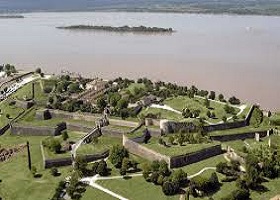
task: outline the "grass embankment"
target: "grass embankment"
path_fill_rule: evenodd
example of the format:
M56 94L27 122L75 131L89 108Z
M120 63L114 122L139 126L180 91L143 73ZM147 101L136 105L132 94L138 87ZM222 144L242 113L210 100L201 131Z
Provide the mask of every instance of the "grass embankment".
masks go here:
M122 145L122 139L120 138L104 136L102 136L98 138L98 140L97 144L92 143L88 144L82 144L77 151L77 154L91 154L102 153L107 150L111 149L114 145Z
M0 111L1 109L0 116L0 128L1 128L7 124L11 120L18 116L20 113L24 111L24 109L16 107L15 105L9 105L9 101L7 100L0 102ZM8 113L9 117L9 119L6 117Z
M249 127L245 127L232 129L223 130L210 132L209 135L212 136L228 135L239 134L251 132L257 132L264 131L270 129L270 127L268 126L264 126L256 128L251 126L247 126Z
M218 143L211 143L193 144L186 144L182 146L178 145L172 145L169 147L164 147L164 146L159 144L157 138L151 138L153 139L149 140L148 144L144 144L142 145L157 152L168 156L174 156L187 154L199 151L203 149L217 145Z
M46 105L46 104L48 100L48 94L44 93L42 89L40 81L42 80L36 80L38 81L34 81L34 91L35 91L34 95L34 99L38 105ZM21 88L14 94L13 93L12 97L20 100L28 99L32 98L32 83L28 83Z
M163 109L157 108L153 108L149 107L147 108L142 110L139 114L140 115L141 115L145 116L150 113L155 115L159 115L159 118L162 119L166 119L179 121L184 120L184 119L182 115L175 112Z
M46 137L38 136L34 137L30 136L29 137L17 136L12 136L7 133L0 137L0 144L4 146L12 146L25 143L28 141L30 142L30 146L32 165L37 168L38 173L42 174L42 178L34 178L28 168L27 158L27 154L26 150L16 155L7 161L0 163L0 179L2 180L0 190L0 196L4 199L22 200L23 199L29 200L42 199L50 199L54 193L57 185L59 181L63 179L70 174L71 167L63 167L58 170L63 174L58 177L54 177L51 175L49 170L44 170L43 167L42 157L40 147L40 141Z
M59 140L62 145L66 142L68 141L75 142L77 141L87 133L72 131L67 131L69 137L67 141L63 141L62 137L61 136L57 136L53 137L51 136L47 138L55 138ZM70 151L58 153L58 154L53 152L49 149L47 147L43 147L45 158L60 158L69 157L71 156L71 152Z

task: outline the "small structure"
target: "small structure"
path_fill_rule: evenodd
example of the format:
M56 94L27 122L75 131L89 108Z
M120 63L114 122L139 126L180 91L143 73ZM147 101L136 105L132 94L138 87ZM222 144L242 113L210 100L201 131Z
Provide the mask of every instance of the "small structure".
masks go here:
M151 105L152 104L156 104L161 103L163 99L155 96L156 95L150 95L143 97L140 101L141 104L146 107Z
M260 137L259 133L255 133L255 139L258 143L260 139Z

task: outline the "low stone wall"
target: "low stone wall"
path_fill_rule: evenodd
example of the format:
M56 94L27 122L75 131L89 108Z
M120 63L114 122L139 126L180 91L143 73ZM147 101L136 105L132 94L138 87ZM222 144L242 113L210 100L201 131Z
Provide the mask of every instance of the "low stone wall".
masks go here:
M16 100L16 106L20 108L27 109L31 108L35 103L33 102L35 101L30 100L32 101L26 101Z
M86 113L80 113L76 112L72 113L64 111L59 110L49 109L48 111L50 114L52 118L58 118L71 119L78 120L91 121L95 121L102 118L102 115L98 114ZM111 125L118 126L122 126L131 127L133 128L139 125L139 123L137 122L130 121L118 119L109 118L109 122ZM44 112L46 112L46 110L40 110L36 111L36 118L41 120L44 119Z
M218 155L222 154L222 150L221 145L218 145L211 147L200 150L200 151L184 155L174 156L170 158L170 167L173 168L181 167L187 165L194 163L199 162L205 159Z
M255 138L255 134L258 133L260 137L264 137L268 135L267 134L268 130L264 131L250 132L243 133L239 133L227 135L211 136L209 137L213 140L224 142L226 141L241 140L252 138Z
M65 157L65 158L47 159L44 160L44 168L59 167L64 166L68 166L72 165L72 158L70 157ZM100 159L104 159L109 156L109 150L99 154L90 154L84 155L86 160L86 162L92 162Z
M84 132L90 132L94 127L85 126L80 124L71 123L67 122L66 125L67 123L67 130L73 131Z
M131 153L139 156L149 160L151 161L158 160L163 160L167 162L168 163L170 163L170 159L168 156L164 155L161 154L154 151L139 144L135 142L134 142L125 136L123 134L123 146Z
M66 123L61 123L54 127L50 127L44 126L40 127L24 125L20 124L13 124L11 128L11 134L14 135L22 135L41 136L55 136L61 134L61 130L62 131L66 129Z

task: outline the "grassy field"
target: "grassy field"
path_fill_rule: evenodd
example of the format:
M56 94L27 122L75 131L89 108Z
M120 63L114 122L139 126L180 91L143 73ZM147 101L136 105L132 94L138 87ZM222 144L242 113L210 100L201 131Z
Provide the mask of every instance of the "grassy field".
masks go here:
M8 200L20 200L24 199L26 200L49 199L54 193L57 185L59 181L64 179L64 177L69 175L72 167L63 167L58 170L63 174L58 177L54 177L51 175L49 170L44 170L43 168L42 157L40 149L40 141L45 138L39 136L33 137L11 136L7 133L0 137L0 144L4 146L4 147L17 145L26 143L26 141L30 141L30 146L32 165L36 167L38 171L38 173L42 174L42 178L33 178L32 174L28 171L27 156L26 151L21 152L6 162L0 164L0 179L3 181L0 184L0 195L3 199Z
M221 121L221 120L223 116L229 117L233 116L231 114L227 114L224 109L224 104L219 103L212 101L210 101L210 109L206 108L204 104L204 99L198 98L196 97L192 99L188 97L184 96L179 96L175 98L170 98L165 100L164 103L165 104L171 107L176 110L181 111L185 108L187 108L191 110L195 110L197 109L201 111L200 116L201 117L205 117L208 121L213 123ZM216 117L215 119L209 118L207 116L207 111L210 111L215 113ZM235 109L235 113L238 113L240 109L234 108Z
M44 93L40 84L40 80L36 81L35 82L34 88L35 90L35 95L34 100L35 100L37 104L41 105L45 105L48 100L48 94ZM13 93L12 97L20 100L24 100L26 98L31 98L32 96L32 83L28 83L21 88L14 94Z
M121 195L126 198L133 200L142 200L146 199L157 200L177 200L179 199L179 195L169 197L164 195L160 186L155 186L154 184L146 182L143 177L134 177L128 180L122 179L98 181L97 183L103 186L104 187L109 189L116 193Z
M85 144L81 145L77 152L77 154L88 154L101 153L105 151L110 149L112 146L117 145L122 145L122 139L120 138L104 136L102 136L98 138L98 143L96 144L91 143L89 144Z
M144 144L142 145L153 150L159 153L169 156L173 156L186 154L194 152L201 150L205 148L211 147L216 145L219 143L212 143L194 144L186 144L182 146L177 145L173 145L170 147L164 147L163 145L159 145L158 140L158 138L154 138L154 137L150 140L149 140L148 144Z
M69 157L71 156L71 152L70 151L62 153L57 154L51 151L46 147L42 147L44 148L44 154L46 158L56 158ZM82 136L86 134L87 133L72 131L67 131L69 137L67 141L71 141L75 142L79 140ZM53 138L59 139L60 143L61 141L62 147L64 142L61 136L56 136Z
M81 199L79 200L94 200L92 199L101 200L117 200L117 198L115 198L108 194L104 192L97 189L93 188L89 186L86 188L86 192L83 194Z
M1 127L7 124L8 122L9 124L9 119L5 116L8 114L10 115L10 119L12 119L16 117L22 112L24 111L24 109L16 107L15 105L9 105L9 104L8 100L7 100L0 102L0 110L1 108L0 117L0 127Z
M148 114L149 113L156 114L154 115L160 114L160 118L162 119L179 120L179 121L184 120L184 119L181 114L176 113L172 111L162 109L158 108L153 108L149 107L147 108L142 110L139 114L139 115L143 115L144 116Z
M212 136L227 135L238 134L250 132L255 132L262 131L270 129L270 127L268 126L264 126L257 128L249 126L246 127L238 128L225 130L217 131L210 132L209 135Z
M223 155L219 155L201 161L196 163L195 163L179 168L182 169L189 175L195 174L201 170L206 167L216 167L217 164L221 162L226 162L225 157L224 159ZM215 170L211 170L209 171L213 171Z

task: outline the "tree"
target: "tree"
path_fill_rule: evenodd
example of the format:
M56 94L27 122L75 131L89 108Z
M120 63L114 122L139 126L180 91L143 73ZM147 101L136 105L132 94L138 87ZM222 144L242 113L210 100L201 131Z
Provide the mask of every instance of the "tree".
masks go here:
M173 145L175 140L176 139L172 136L169 136L168 138L168 142Z
M214 91L210 91L209 98L209 99L214 100L215 100L215 96L216 96Z
M76 93L80 91L81 91L79 83L71 83L68 87L68 91L71 93Z
M122 164L121 168L122 168L127 171L129 169L130 165L130 161L126 156L124 159L123 157Z
M92 172L95 174L97 174L97 170L99 163L98 162L94 162L92 165Z
M150 177L150 181L155 184L157 184L158 176L159 178L159 173L157 172L153 172Z
M98 164L98 166L96 170L96 173L102 176L106 176L108 174L107 163L103 160L101 160Z
M171 178L172 182L176 182L179 183L180 186L183 186L187 181L187 173L186 173L181 169L179 170L174 171L171 175Z
M208 118L211 118L211 112L208 110L206 114Z
M99 110L103 111L104 109L107 105L105 97L103 96L104 97L100 97L97 101L97 106L99 109Z
M114 145L111 151L111 155L110 153L109 159L113 165L117 168L120 168L122 164L122 162L124 158L128 158L129 156L128 151L123 147L119 145L116 145L115 147Z
M173 182L168 181L164 182L162 186L162 190L165 195L173 195L177 193L179 189L179 188L178 184L177 184Z
M121 167L120 170L120 175L125 176L127 171L125 171L127 170Z
M187 108L183 109L182 114L182 115L184 118L188 118L191 117L191 113L190 109Z
M58 139L52 138L50 141L49 147L51 151L56 153L60 153L61 147L60 141Z
M48 101L51 105L52 103L53 105L54 99L51 95L48 99Z
M158 186L159 185L163 185L164 176L163 175L159 175L157 181Z
M227 118L228 117L224 116L223 115L222 120L225 124L227 122Z
M69 136L66 130L62 131L62 137L65 142L69 137Z
M160 175L167 176L171 175L170 174L170 171L168 167L168 165L164 160L160 160L162 161L159 161L159 165L158 170Z
M181 132L178 136L177 141L178 142L180 146L182 146L184 142L185 141L184 136Z
M126 109L128 106L128 100L126 99L120 99L117 103L117 107L119 110Z
M233 105L240 105L240 103L241 103L239 99L234 96L229 98L229 103L231 103Z
M210 102L208 98L206 97L204 101L204 104L206 108L209 108L210 106Z
M50 172L53 176L57 176L58 174L58 169L56 167L52 167L50 171Z
M41 68L36 68L35 71L37 74L41 74L42 72Z
M224 100L224 95L223 94L219 94L218 97L219 101L223 102Z
M86 171L87 165L86 159L85 156L77 155L79 156L76 156L74 168L82 173L84 173Z

